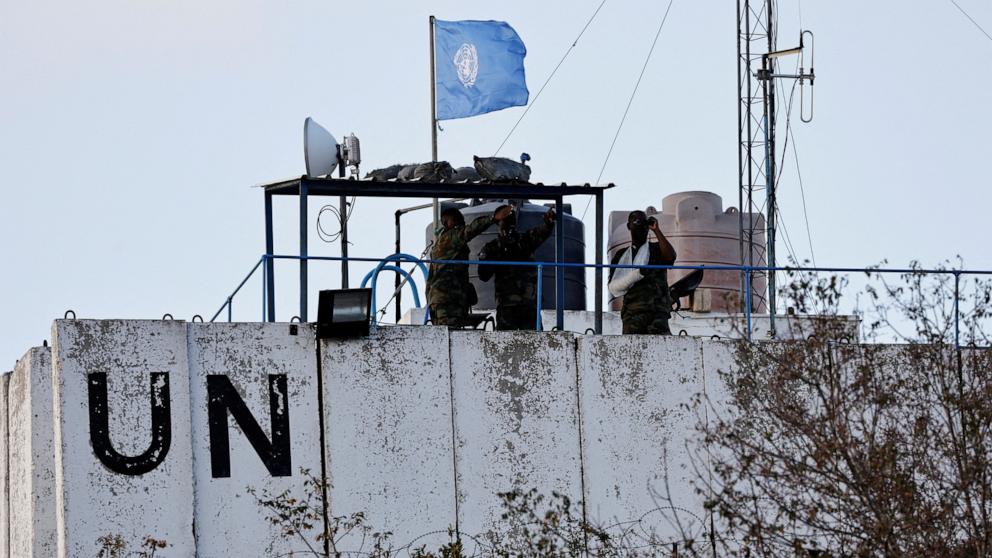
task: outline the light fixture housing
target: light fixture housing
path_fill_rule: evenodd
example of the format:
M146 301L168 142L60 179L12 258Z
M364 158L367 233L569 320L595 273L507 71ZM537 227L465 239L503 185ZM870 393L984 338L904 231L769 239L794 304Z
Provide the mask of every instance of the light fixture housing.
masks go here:
M368 288L358 289L323 290L319 292L318 315L316 334L318 339L367 337L370 332L371 302L372 291Z

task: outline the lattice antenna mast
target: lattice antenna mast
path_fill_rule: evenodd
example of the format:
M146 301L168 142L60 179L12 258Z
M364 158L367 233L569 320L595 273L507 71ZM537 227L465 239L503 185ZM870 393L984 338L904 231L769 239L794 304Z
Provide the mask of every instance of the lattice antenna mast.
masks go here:
M764 97L761 84L755 76L755 70L760 67L763 54L774 50L774 36L772 32L772 0L737 0L738 103L739 199L740 265L758 265L764 257L763 224L755 220L762 212L763 199L767 189L764 130L763 123ZM741 281L741 311L749 298L745 294L745 283L743 275ZM760 309L767 301L760 295L752 302L753 310ZM752 276L751 285L756 284L754 280L765 274L757 273Z
M774 0L737 0L738 32L738 107L740 264L758 266L763 258L769 267L776 266L775 251L777 224L775 139L776 127L776 103L774 78L798 79L801 87L808 81L811 87L814 79L812 56L808 74L804 72L802 60L798 75L775 74L777 58L804 53L804 37L808 36L812 48L812 32L801 31L799 48L777 51L774 5ZM755 272L750 283L754 286L756 278L766 278L768 290L766 300L759 295L751 310L760 309L762 301L766 303L770 318L769 333L774 337L776 329L776 287L775 274ZM807 122L812 119L812 91L810 97L809 120L805 116L805 107L800 99L802 121ZM741 287L741 309L748 299L744 296L745 282L742 276ZM766 215L764 225L760 220L760 214Z

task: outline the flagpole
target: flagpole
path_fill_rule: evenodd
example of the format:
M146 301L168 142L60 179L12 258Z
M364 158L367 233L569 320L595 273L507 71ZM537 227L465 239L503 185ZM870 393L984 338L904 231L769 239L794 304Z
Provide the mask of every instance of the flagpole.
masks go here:
M435 16L431 15L429 19L430 59L430 71L431 111L431 134L432 162L437 162L438 158L437 139L436 95L435 56ZM432 211L433 209L433 229L436 231L438 227L439 217L439 202L438 198L433 198Z

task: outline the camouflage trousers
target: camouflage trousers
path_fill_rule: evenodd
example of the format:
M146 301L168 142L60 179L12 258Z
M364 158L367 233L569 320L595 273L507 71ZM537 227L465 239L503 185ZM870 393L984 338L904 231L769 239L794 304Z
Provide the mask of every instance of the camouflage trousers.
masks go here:
M499 331L522 330L536 330L536 309L535 305L507 305L509 306L498 307L496 315L496 329Z
M669 324L669 315L665 314L650 312L621 312L621 316L623 325L623 334L642 334L671 335Z
M454 304L439 304L437 305L430 305L430 320L433 325L453 327L463 327L469 324L468 316L469 308L465 306Z

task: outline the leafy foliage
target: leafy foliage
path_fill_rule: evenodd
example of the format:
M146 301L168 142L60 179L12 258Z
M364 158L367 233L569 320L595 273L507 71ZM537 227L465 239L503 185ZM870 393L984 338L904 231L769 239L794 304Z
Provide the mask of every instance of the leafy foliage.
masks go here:
M953 276L925 275L915 266L897 281L886 278L868 289L865 337L870 340L897 327L902 345L859 344L837 311L846 282L835 278L798 277L782 292L801 313L814 309L820 318L808 321L799 341L738 344L734 369L721 372L728 391L717 400L703 395L696 399L697 410L705 407L711 420L699 423L701 442L695 449L696 487L716 517L721 556L936 556L963 557L992 555L992 379L992 355L989 350L954 345L955 303L968 309L957 316L969 342L986 340L982 326L990 311L989 285L973 280L967 301Z
M309 469L300 469L305 485L303 500L299 499L288 489L276 494L272 494L265 490L260 494L251 487L248 491L256 500L257 504L269 512L268 521L279 528L284 537L298 540L307 548L309 555L340 557L344 555L338 548L344 538L354 535L360 540L359 548L347 553L374 558L385 558L396 555L391 546L392 533L387 531L377 531L367 524L364 512L341 516L329 516L327 523L323 521L325 510L322 503L330 486L324 480L312 474Z
M328 534L317 534L312 541L304 540L310 555L329 557L355 556L382 558L408 555L414 558L466 558L470 556L489 556L501 558L521 558L537 556L549 558L566 558L588 556L601 558L628 557L670 556L669 545L662 545L653 539L636 536L629 529L613 534L582 519L581 503L576 503L566 495L554 492L548 497L532 489L526 492L517 490L499 494L503 511L497 524L490 532L477 536L458 533L452 528L447 528L448 541L433 551L422 545L416 548L415 541L401 546L392 546L392 533L376 531L366 523L363 513L330 518ZM258 503L270 512L269 520L280 527L284 536L305 539L306 533L312 532L322 511L312 505L319 499L310 497L302 503L284 492L274 496L256 496ZM321 480L304 471L311 494L320 494ZM330 549L327 555L317 549L327 537ZM471 541L472 550L468 550L462 536ZM344 547L357 540L357 547Z
M146 535L139 550L133 551L128 549L128 545L124 538L118 534L111 534L102 536L97 539L98 548L97 558L122 558L135 556L139 558L155 558L156 554L158 550L163 550L169 546L167 541L158 539L148 535Z

